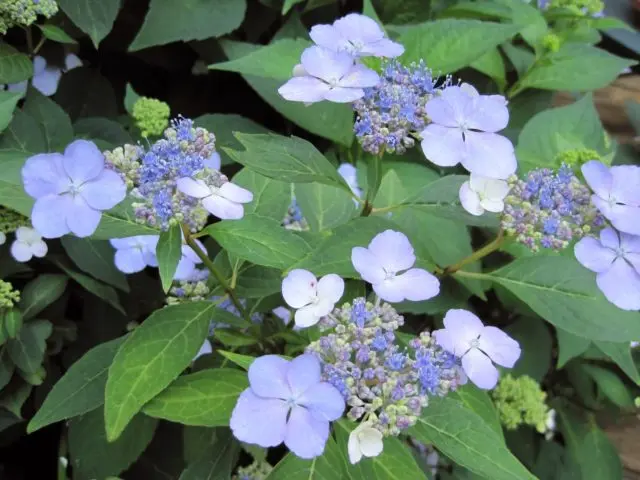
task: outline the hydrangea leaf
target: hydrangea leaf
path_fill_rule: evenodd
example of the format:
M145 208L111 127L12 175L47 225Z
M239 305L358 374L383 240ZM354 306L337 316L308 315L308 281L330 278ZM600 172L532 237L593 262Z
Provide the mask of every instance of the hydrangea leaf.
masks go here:
M224 148L226 152L233 160L262 175L282 181L294 183L307 183L318 182L339 187L350 193L350 189L344 180L337 172L336 168L310 142L294 136L288 137L272 134L253 134L236 133L235 136L245 149L241 151Z
M28 79L33 76L33 65L28 55L19 52L13 47L5 43L0 43L0 84L6 84L17 83Z
M566 43L556 52L549 53L535 64L521 79L517 85L517 91L526 88L534 88L552 90L590 91L606 86L614 80L623 69L636 64L636 61L619 57L603 50L589 45L574 43Z
M114 262L114 248L106 241L85 238L83 239L68 235L61 238L62 245L69 256L79 269L106 283L115 287L125 292L129 292L129 286L125 275L116 268Z
M112 28L120 7L120 0L58 0L59 6L70 19L83 31L89 35L96 49L100 42L105 38Z
M551 367L552 345L552 339L548 328L540 319L532 318L521 318L507 327L506 331L516 340L519 342L522 352L521 356L511 372L513 376L527 375L540 383Z
M171 0L152 0L143 25L129 48L130 52L157 45L162 45L177 41L202 40L208 38L221 36L229 33L241 25L247 6L246 0L186 0L179 2Z
M18 92L14 93L6 91L0 91L0 132L4 131L10 123L13 117L14 111L18 102L22 98L22 94Z
M82 138L93 141L102 150L109 150L128 143L130 144L134 143L131 137L121 124L115 121L104 118L94 117L82 118L76 121L73 126L76 138Z
M309 253L310 247L304 240L292 232L281 227L280 223L270 218L253 214L246 216L240 220L219 222L206 228L204 232L211 236L226 250L236 256L262 266L284 269L294 264L298 259L303 257Z
M39 370L43 362L46 349L46 342L53 330L52 324L46 320L33 320L24 324L19 334L15 339L8 340L6 348L12 361L19 369L27 374L32 374Z
M147 415L187 425L212 427L219 426L227 426L233 409L239 396L248 386L247 374L239 370L222 368L204 370L189 375L181 376L168 387L143 407L142 411Z
M589 348L591 341L588 339L571 334L560 328L556 328L557 339L558 343L558 351L557 368L562 368L570 360L581 355Z
M182 232L179 224L175 224L165 231L161 232L159 238L156 250L159 271L163 290L167 293L171 285L179 262L182 256Z
M595 345L604 353L624 371L630 379L634 381L638 385L640 385L640 375L637 368L631 353L629 342L620 343L596 341Z
M67 370L62 378L54 385L36 414L27 425L27 432L31 433L53 423L87 413L101 406L104 402L104 393L108 370L118 349L126 337L122 337L100 344L88 351Z
M500 53L499 49L495 48L490 50L476 60L470 66L493 79L502 93L506 85L506 72L504 60Z
M229 351L219 350L218 352L226 359L246 370L248 369L255 359L256 358L246 355L239 354Z
M446 397L442 398L433 397L414 427L409 428L408 433L423 443L433 444L437 449L457 463L477 474L494 480L535 479L508 449L498 434L479 416L456 399Z
M256 214L276 220L280 223L285 215L291 202L291 188L290 184L266 177L247 168L244 168L233 177L233 183L246 189L253 193L253 199L251 203L245 205L245 214Z
M43 35L48 39L59 43L70 44L77 44L78 42L67 34L63 29L55 25L51 24L46 24L42 25L37 25L40 30L41 30Z
M277 89L285 82L281 80L250 75L242 76L264 101L292 122L310 132L338 143L345 146L351 146L353 139L353 111L349 105L327 102L320 102L307 106L299 102L292 102L285 100L278 94ZM236 59L252 52L262 46L240 42L224 41L220 43L226 55L231 59Z
M504 442L503 430L498 413L492 400L487 391L480 389L471 383L467 383L450 394L450 397L456 399L483 419L488 426L491 427L498 436Z
M310 227L311 231L317 232L334 228L347 222L356 215L356 207L351 194L340 188L319 183L305 183L296 185L294 190L296 200L302 212Z
M162 391L189 365L201 346L208 332L209 325L215 305L209 302L193 302L164 308L156 311L134 330L118 351L109 370L105 398L105 413L107 437L109 441L117 439L135 414L141 410L142 406Z
M199 458L192 462L190 462L180 476L180 480L213 480L217 478L231 478L231 474L237 458L239 447L238 443L229 431L217 431L215 440L204 447L204 451Z
M26 285L21 293L21 299L19 305L24 320L28 320L34 317L49 305L57 300L64 292L66 288L68 280L68 276L57 274L42 274L37 277Z
M100 117L115 118L118 114L118 103L112 85L97 69L89 67L80 67L73 69L62 76L58 89L54 97L55 101L63 108L74 122L83 117Z
M345 478L344 464L345 460L342 452L333 438L329 436L323 455L310 460L304 460L294 455L293 453L289 453L278 463L265 480L307 480L311 479L324 480L329 480Z
M484 54L493 49L516 34L521 28L517 25L495 23L464 19L444 19L419 24L403 28L399 40L405 47L405 53L401 58L406 63L426 59L428 67L435 72L450 73L471 64Z
M108 442L105 436L104 413L101 407L70 420L68 426L68 438L70 462L74 470L74 476L80 480L89 480L99 478L106 478L111 475L117 475L124 471L141 455L153 438L158 420L139 414L135 416L119 438L113 442Z
M259 298L279 293L281 289L282 276L281 275L281 270L252 265L243 266L238 273L236 285L236 291L240 297L249 299L254 298Z
M35 119L44 134L45 142L45 148L44 152L62 152L66 146L73 141L74 134L72 125L68 115L59 105L33 88L29 88L23 111Z
M602 395L614 404L623 409L632 409L634 406L634 399L631 393L627 388L622 380L617 374L610 370L594 365L585 363L580 366L585 373L591 377L597 386Z
M466 276L490 280L500 284L530 306L537 314L557 327L575 335L593 340L620 342L627 341L631 338L640 338L640 313L620 310L608 301L598 289L595 280L595 275L591 274L573 258L561 256L539 256L518 259L508 265L490 273L482 274L465 273Z

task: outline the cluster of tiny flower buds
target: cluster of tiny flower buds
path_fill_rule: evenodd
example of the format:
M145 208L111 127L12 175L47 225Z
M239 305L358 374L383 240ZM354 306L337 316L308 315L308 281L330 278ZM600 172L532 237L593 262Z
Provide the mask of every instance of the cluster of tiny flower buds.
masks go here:
M55 0L6 0L0 2L0 34L6 34L8 29L15 26L27 27L36 21L38 14L50 18L58 12L58 6Z
M587 15L592 16L600 13L604 8L604 2L601 0L549 0L540 2L542 6L551 9L555 8L568 10L577 15Z
M401 154L416 144L412 135L422 131L428 122L425 106L427 101L434 96L436 80L422 60L418 63L412 63L409 67L405 67L395 60L390 60L383 66L380 84L373 87L364 89L366 95L352 104L358 116L354 125L354 131L363 149L371 154L378 155L387 152ZM448 77L441 87L445 87L451 82Z
M0 237L4 238L6 234L15 232L18 228L22 226L26 226L30 224L28 218L12 210L5 207L0 206ZM0 244L5 242L1 241Z
M359 297L352 302L334 310L333 314L323 318L319 324L321 331L332 330L309 346L306 352L315 354L321 360L323 378L338 389L350 407L347 416L354 421L362 419L367 425L380 431L384 436L395 435L415 424L423 408L427 405L429 395L443 395L456 388L460 380L459 360L435 344L427 332L409 343L408 348L400 348L394 332L405 322L390 304L374 305Z
M15 290L12 284L6 281L0 280L0 310L13 308L20 300L20 292L17 290Z
M511 190L505 201L505 207L502 218L502 227L506 233L535 252L541 247L556 250L565 249L573 239L578 239L604 225L604 219L591 202L591 191L574 174L569 166L563 165L556 171L546 168L532 170L523 180L513 176L509 179Z
M497 386L491 393L502 423L507 430L514 430L523 424L534 427L540 433L545 433L549 410L545 402L547 396L545 392L541 390L540 385L532 378L526 375L514 378L510 373L501 378Z
M255 461L248 466L238 468L236 474L232 478L232 480L262 480L266 479L273 469L273 468L268 462L264 461Z
M170 109L168 104L157 99L145 97L140 97L134 104L132 108L132 115L136 125L140 130L143 137L156 136L160 136L169 125Z
M219 187L228 182L228 178L215 169L209 167L211 157L215 154L215 136L204 128L194 127L192 119L179 118L172 121L171 126L164 131L164 137L156 142L146 151L140 147L127 145L105 153L107 166L119 172L131 190L132 197L136 200L133 204L136 218L140 222L166 230L172 225L178 223L186 224L192 231L199 231L206 224L208 213L197 198L185 194L177 189L177 179L185 177L198 178L215 187Z
M286 229L298 231L308 231L310 227L307 221L304 217L302 212L296 200L295 196L293 196L291 203L283 220L283 225Z
M193 301L198 301L207 300L209 297L211 292L209 287L207 284L207 270L195 270L198 272L202 272L202 278L193 278L188 281L175 281L170 289L166 298L166 304L171 305Z

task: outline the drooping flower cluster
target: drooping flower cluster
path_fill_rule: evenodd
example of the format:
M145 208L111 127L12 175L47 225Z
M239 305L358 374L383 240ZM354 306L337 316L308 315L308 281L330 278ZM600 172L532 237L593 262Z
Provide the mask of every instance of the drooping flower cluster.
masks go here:
M170 109L168 104L157 99L145 97L141 97L133 104L132 115L136 125L140 129L142 137L156 136L160 136L169 125Z
M522 180L514 176L509 179L511 190L505 201L506 206L501 221L505 233L536 252L540 247L558 250L566 248L572 239L578 239L604 225L604 220L591 201L591 193L587 187L581 183L568 166L564 165L556 171L546 168L533 170Z
M523 425L533 426L539 433L544 433L547 428L546 426L549 410L545 402L546 394L535 380L526 375L515 378L508 374L500 379L500 381L491 394L499 414L501 422L507 430L514 430Z
M323 367L323 378L338 389L350 407L346 417L354 421L361 420L370 428L375 428L385 436L396 435L415 423L423 407L427 405L429 396L444 395L460 383L460 364L455 357L437 345L432 337L426 332L410 342L406 348L401 347L394 333L405 321L390 304L374 305L361 298L357 299L338 308L319 323L321 331L332 331L310 344L306 351L315 355L321 360Z
M58 12L58 6L55 0L0 0L0 34L6 34L8 29L16 26L27 27L36 21L38 15L42 15L49 19Z
M428 100L432 98L436 90L437 79L433 78L432 73L422 61L405 67L395 59L383 65L380 84L364 89L364 97L354 102L353 107L357 114L354 131L363 150L375 155L385 152L401 154L415 145L414 135L423 130L428 122L426 107ZM439 88L445 88L449 82L448 77Z
M309 47L302 53L301 63L294 68L293 77L277 91L287 100L309 103L325 100L341 103L350 103L366 95L364 89L377 85L380 79L376 72L366 67L357 60L362 57L371 56L392 58L401 55L405 47L386 38L384 31L374 20L359 14L350 14L337 20L331 25L315 25L310 32L310 36L316 45Z
M20 292L14 288L12 284L6 281L0 280L0 312L4 309L9 309L14 307L20 300Z

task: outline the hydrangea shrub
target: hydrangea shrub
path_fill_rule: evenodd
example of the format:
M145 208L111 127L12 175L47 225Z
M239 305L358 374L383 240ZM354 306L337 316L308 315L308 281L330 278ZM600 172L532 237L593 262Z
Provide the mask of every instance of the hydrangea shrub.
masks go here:
M120 74L110 74L108 50L122 40L120 19L136 13L129 0L0 1L0 98L0 411L4 417L0 436L59 431L59 442L46 446L59 461L42 478L232 478L237 480L486 478L490 479L621 478L621 460L598 424L599 414L634 411L640 383L634 352L640 339L640 166L637 158L623 157L600 123L589 92L607 85L635 63L598 48L589 39L618 26L598 1L564 1L400 2L334 2L215 0L187 6L152 0L133 42L121 52ZM210 87L165 97L157 83L173 66L172 47L185 48L179 69L193 85L208 85L201 78L234 78L235 88L213 90L222 108L205 113ZM150 84L122 84L134 57L152 72ZM551 94L564 89L579 92L573 105L549 108ZM229 112L229 99L239 112L262 112L253 118Z

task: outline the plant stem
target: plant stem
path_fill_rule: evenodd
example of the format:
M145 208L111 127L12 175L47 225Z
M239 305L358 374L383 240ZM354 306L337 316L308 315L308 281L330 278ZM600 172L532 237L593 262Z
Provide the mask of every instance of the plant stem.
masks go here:
M496 238L472 254L453 265L446 267L442 273L443 276L452 274L456 272L466 265L474 262L488 255L498 249L502 244L505 238L503 230L500 230Z
M28 47L29 54L31 57L34 53L33 40L31 29L30 27L26 27L25 29L26 35L27 49Z
M196 254L222 287L244 319L251 323L250 318L244 307L238 298L234 290L229 285L224 277L218 270L214 264L204 251L200 247L195 240L186 226L182 225L182 229L186 244L191 247Z
M40 50L44 44L46 40L46 37L43 35L38 43L33 50L33 53L32 53L34 56L37 55Z

